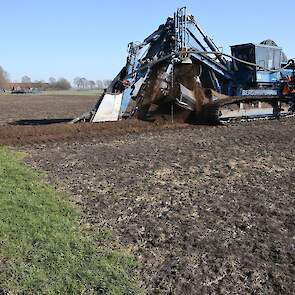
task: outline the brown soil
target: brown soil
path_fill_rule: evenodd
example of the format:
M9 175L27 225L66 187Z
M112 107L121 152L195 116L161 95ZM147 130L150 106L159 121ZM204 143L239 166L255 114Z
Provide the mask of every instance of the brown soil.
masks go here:
M172 129L176 127L171 126L169 116L157 115L157 123L153 124L136 120L130 120L112 123L88 124L69 124L70 120L92 109L98 99L93 96L48 96L26 95L20 95L18 96L0 96L0 145L2 144L18 146L32 144L37 144L66 141L83 141L94 138L98 135L106 137L107 136L122 135L128 133L141 133L153 130L164 129ZM177 124L177 128L187 128L186 124ZM183 121L182 117L175 116L175 121Z
M95 133L85 141L59 142L23 148L30 154L28 161L32 166L46 171L51 182L71 193L83 210L85 221L98 228L108 227L113 229L120 242L134 253L141 263L139 271L149 294L295 294L295 192L294 188L295 174L295 120L286 120L248 123L225 127L183 126L173 129L160 126L152 130L148 128L144 133Z
M98 98L94 96L67 96L63 95L59 96L31 95L16 95L14 96L0 96L0 125L15 124L15 123L26 124L34 124L34 120L51 120L58 119L62 121L64 119L72 119L91 109L95 104Z
M54 124L42 126L24 126L0 127L0 144L18 146L36 144L41 144L57 142L65 142L95 140L98 138L104 138L123 135L131 133L135 134L139 134L151 131L162 130L173 130L176 128L181 129L190 127L186 124L179 124L175 125L169 124L155 124L134 120L125 120L127 121L100 123L96 124L87 123L75 124Z
M121 244L132 252L141 263L138 270L148 294L295 294L295 120L289 120L257 122L218 127L156 124L134 121L124 121L116 123L95 124L0 127L0 144L19 145L18 149L28 152L27 162L32 166L47 172L49 181L72 195L74 200L81 206L85 222L93 224L97 228L110 227ZM45 119L49 120L74 117L90 109L97 99L83 97L71 98L67 97L55 98L20 97L21 101L0 97L0 124L21 120Z

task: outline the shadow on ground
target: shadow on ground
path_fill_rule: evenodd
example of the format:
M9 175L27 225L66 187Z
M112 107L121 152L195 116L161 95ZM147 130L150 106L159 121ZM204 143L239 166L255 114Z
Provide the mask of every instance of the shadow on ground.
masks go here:
M30 119L20 120L10 123L10 125L25 126L30 126L47 125L64 123L68 123L72 121L74 119L70 118L63 118L59 119Z

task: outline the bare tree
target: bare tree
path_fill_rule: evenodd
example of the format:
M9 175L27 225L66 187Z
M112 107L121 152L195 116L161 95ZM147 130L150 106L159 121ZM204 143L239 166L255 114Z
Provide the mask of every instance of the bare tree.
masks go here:
M83 89L87 88L88 84L88 80L86 78L82 77L83 78L79 77L76 77L74 80L74 85L78 88L83 88Z
M107 88L111 85L112 81L113 80L103 80L104 87Z
M2 89L6 89L8 86L9 81L8 74L0 65L0 88Z
M81 80L81 85L83 89L87 88L88 84L88 80L86 78L82 77Z
M50 77L49 80L49 84L52 86L57 82L55 78L54 77Z
M81 78L80 77L76 77L73 82L74 86L78 88L81 88Z
M92 80L88 81L88 82L90 89L94 89L96 85L96 83Z
M64 78L60 78L55 84L55 87L54 88L61 90L67 90L71 89L71 85L69 81Z
M23 84L24 83L31 83L31 78L25 75L26 76L23 76L21 80Z
M99 80L97 80L96 83L98 89L104 89L104 86L103 81Z

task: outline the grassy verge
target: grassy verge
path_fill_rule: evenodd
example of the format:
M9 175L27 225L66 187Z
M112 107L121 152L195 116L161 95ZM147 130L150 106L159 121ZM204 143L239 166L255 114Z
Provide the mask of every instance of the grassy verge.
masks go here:
M94 237L89 231L85 232L79 225L79 214L69 202L58 196L54 189L43 183L39 175L21 163L15 154L0 147L0 294L137 294L141 293L131 275L132 271L136 264L133 258L126 253L113 251L101 245L106 244L106 235L101 234Z

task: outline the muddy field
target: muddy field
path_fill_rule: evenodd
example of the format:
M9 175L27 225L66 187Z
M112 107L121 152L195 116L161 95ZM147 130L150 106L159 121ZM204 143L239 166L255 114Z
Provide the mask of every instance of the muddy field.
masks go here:
M295 119L277 121L264 121L217 127L161 124L155 125L135 121L93 125L59 125L24 127L0 127L0 143L10 144L28 153L27 162L32 166L47 172L49 181L72 196L74 201L81 206L85 222L100 228L112 228L120 244L131 251L140 260L139 273L149 294L295 294ZM1 122L8 122L1 113Z
M49 96L43 95L0 95L0 126L11 124L27 125L42 124L47 124L72 119L91 109L95 104L97 97L93 96L84 96L48 95Z
M85 220L95 226L112 228L121 243L136 255L141 263L140 273L149 294L295 294L295 201L294 196L295 164L295 120L243 124L229 127L190 127L158 130L105 137L98 135L85 142L63 142L24 148L31 154L27 161L33 166L46 171L51 181L71 193L83 209Z

